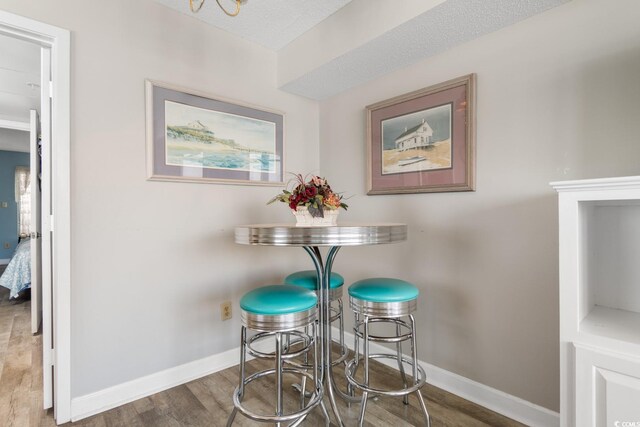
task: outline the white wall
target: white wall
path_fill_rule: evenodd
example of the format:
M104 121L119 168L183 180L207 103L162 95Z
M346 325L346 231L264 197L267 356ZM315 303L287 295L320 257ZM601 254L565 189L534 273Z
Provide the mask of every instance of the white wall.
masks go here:
M351 90L320 104L320 140L322 173L330 179L333 187L353 196L343 220L403 221L409 223L409 241L400 245L343 249L334 267L350 281L373 275L399 277L415 282L421 289L418 323L420 359L555 411L559 408L557 194L547 184L551 180L640 174L640 79L640 3L633 0L577 0ZM365 197L365 105L473 72L478 75L477 134L477 192Z
M286 169L293 171L318 171L318 104L276 90L276 54L148 0L118 0L84 3L68 0L52 2L8 0L1 2L4 10L72 30L72 371L72 396L79 396L238 346L239 313L226 323L220 321L219 303L227 299L235 302L246 289L277 280L301 264L309 262L302 250L237 247L233 242L233 227L239 223L288 220L290 214L281 207L263 205L279 188L267 187L152 182L146 181L144 81L147 77L286 112Z

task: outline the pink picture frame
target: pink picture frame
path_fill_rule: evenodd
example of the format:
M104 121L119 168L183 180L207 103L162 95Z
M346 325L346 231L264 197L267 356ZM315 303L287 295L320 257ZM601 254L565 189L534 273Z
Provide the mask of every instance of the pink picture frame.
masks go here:
M475 191L475 74L471 74L367 106L367 117L368 195L436 192Z

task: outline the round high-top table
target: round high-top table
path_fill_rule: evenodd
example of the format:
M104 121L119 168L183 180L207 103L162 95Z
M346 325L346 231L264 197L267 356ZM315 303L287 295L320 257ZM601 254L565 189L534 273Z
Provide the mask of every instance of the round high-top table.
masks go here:
M404 241L407 239L407 224L365 223L358 223L324 227L300 227L293 224L261 224L238 226L235 230L235 240L237 244L293 247L302 247L310 255L317 273L320 285L319 299L319 314L321 342L321 361L319 373L330 401L331 406L339 426L344 426L336 404L333 375L331 364L331 352L329 283L332 266L337 253L342 246L354 246L386 244ZM324 260L319 247L329 247Z

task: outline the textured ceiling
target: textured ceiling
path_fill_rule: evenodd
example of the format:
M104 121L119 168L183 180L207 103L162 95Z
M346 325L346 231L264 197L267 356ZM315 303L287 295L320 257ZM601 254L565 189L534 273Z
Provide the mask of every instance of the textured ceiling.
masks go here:
M0 36L0 119L29 122L29 109L38 109L40 100L40 46L6 36ZM36 83L38 87L29 87L27 83Z
M324 64L281 87L285 91L318 100L326 99L357 85L410 65L460 44L497 30L564 3L571 0L449 0L364 44Z
M190 15L224 30L273 50L278 50L347 4L352 0L248 0L243 5L239 15L235 17L228 17L218 6L215 0L206 0L201 10L195 14L190 11L189 0L155 0L158 2L183 13ZM235 10L235 0L219 0L230 11Z

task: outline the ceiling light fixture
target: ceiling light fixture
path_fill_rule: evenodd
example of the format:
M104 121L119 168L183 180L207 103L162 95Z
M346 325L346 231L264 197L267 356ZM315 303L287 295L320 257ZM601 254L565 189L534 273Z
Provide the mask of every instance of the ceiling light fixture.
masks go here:
M236 8L234 12L230 12L221 4L220 0L216 0L219 7L229 16L234 17L238 15L240 11L241 4L245 3L248 0L235 0ZM189 0L190 9L194 13L199 12L203 5L205 0Z

